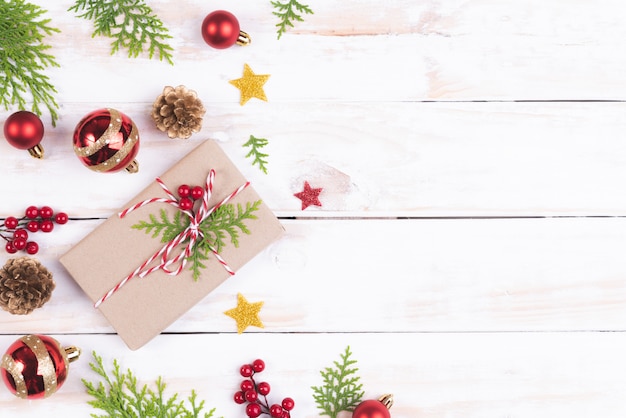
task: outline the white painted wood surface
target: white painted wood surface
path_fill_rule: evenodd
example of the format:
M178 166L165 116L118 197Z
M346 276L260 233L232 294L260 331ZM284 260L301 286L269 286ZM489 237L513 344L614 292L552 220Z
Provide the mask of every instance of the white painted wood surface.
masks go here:
M169 392L187 395L193 389L225 418L246 416L232 400L239 366L260 356L269 365L265 375L278 395L296 399L293 417L318 418L310 386L320 384L319 370L335 361L348 344L354 350L368 399L391 391L395 396L393 418L478 417L622 417L626 412L625 391L626 245L626 149L625 140L626 59L623 54L625 5L619 1L389 1L319 1L310 4L315 12L277 41L269 1L213 2L148 0L172 32L175 65L109 54L108 39L91 38L92 25L68 12L72 0L38 1L62 32L49 38L61 68L48 71L59 91L60 121L55 129L44 115L46 159L38 161L0 141L0 218L17 214L30 204L47 204L69 213L74 220L39 239L41 261L52 270L58 286L46 307L22 318L0 311L0 352L22 334L43 333L83 349L85 355L74 364L65 387L45 401L21 401L0 387L0 417L88 416L92 411L80 379L96 379L87 364L94 349L110 364L114 357L148 383L161 374L169 384ZM215 138L283 222L287 233L151 343L135 352L129 351L58 262L57 258L205 138ZM116 107L133 118L141 130L140 173L94 174L80 165L71 148L71 132L85 113L104 106ZM180 84L196 90L208 109L202 131L187 141L172 141L156 130L149 117L150 105L165 85ZM205 14L220 7L233 11L253 40L251 47L211 51L198 34ZM245 62L258 74L272 74L265 88L269 101L238 105L239 92L227 82L240 76ZM261 316L266 328L249 328L241 336L224 311L233 307L239 291L251 301L265 301ZM270 139L268 176L251 166L241 146L251 134ZM302 210L294 195L306 180L323 189L323 207ZM0 123L11 113L2 109Z

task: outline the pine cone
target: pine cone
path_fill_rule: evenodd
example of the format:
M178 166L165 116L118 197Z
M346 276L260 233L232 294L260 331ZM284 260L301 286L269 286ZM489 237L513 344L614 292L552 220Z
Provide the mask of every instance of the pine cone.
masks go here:
M52 275L46 268L36 260L28 257L22 257L15 259L9 259L0 271L0 307L5 310L13 314L24 315L31 313L35 309L44 305L50 298L55 286Z
M189 90L184 86L181 85L175 88L168 86L165 87L162 94L158 97L154 103L151 115L158 129L167 133L169 138L176 138L187 139L195 132L199 132L202 126L202 119L205 113L205 108L194 90Z

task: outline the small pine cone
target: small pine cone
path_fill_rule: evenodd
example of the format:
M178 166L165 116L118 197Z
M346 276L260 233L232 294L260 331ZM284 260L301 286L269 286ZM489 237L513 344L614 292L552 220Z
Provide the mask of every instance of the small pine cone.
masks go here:
M0 307L5 310L13 314L24 315L31 313L35 309L44 305L50 298L55 286L52 275L39 261L28 257L20 257L22 258L9 259L0 271Z
M202 126L202 119L205 113L205 108L194 90L189 90L184 86L181 85L175 88L168 86L165 87L162 94L158 97L154 103L151 115L158 129L167 133L169 138L176 138L187 139L195 132L199 132Z

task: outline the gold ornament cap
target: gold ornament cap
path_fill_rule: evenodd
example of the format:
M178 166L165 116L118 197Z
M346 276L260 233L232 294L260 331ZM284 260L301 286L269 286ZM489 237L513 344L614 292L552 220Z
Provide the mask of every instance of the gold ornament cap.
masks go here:
M393 395L391 394L386 394L382 396L377 400L380 402L388 409L390 409L393 405Z
M239 35L236 41L236 44L242 46L246 46L250 44L251 42L251 37L245 32L240 30Z
M68 346L70 347L66 347L63 349L65 353L67 359L69 363L71 363L75 361L80 357L81 353L81 352L80 348L73 346Z
M132 174L133 173L137 173L139 169L139 165L137 161L135 160L134 160L124 169L128 172Z
M34 158L39 159L43 159L44 155L44 151L43 147L39 144L35 145L35 146L28 149L29 154Z

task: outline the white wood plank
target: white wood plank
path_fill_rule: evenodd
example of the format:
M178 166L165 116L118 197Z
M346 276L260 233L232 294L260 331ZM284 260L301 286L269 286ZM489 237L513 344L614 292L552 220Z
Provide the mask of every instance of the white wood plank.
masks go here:
M64 335L54 336L64 345L79 345L85 352L84 357L72 364L69 378L64 387L50 398L42 401L24 401L14 397L2 388L0 398L3 414L25 417L56 416L86 416L95 411L85 403L90 399L85 393L80 379L97 380L87 366L95 349L109 366L116 357L124 369L131 368L143 383L151 383L160 375L168 382L167 394L179 393L184 397L193 389L222 417L245 416L241 407L231 400L241 378L237 374L240 366L257 358L265 359L267 369L260 375L272 385L271 399L292 396L296 403L293 416L308 418L321 417L312 397L311 386L323 384L318 371L333 364L347 345L351 346L367 398L376 398L384 393L393 392L395 401L391 410L393 418L436 417L492 418L507 416L534 418L603 416L609 418L623 416L626 412L621 391L626 365L623 360L626 341L624 333L592 333L433 334L311 334L177 335L161 336L156 345L133 352L125 350L113 336L91 335ZM0 346L7 346L18 336L2 335Z
M71 136L77 122L95 106L73 103L65 106L58 128L48 126L44 146L47 156L40 162L0 140L0 153L3 169L0 187L3 196L9 196L0 209L0 216L18 215L30 204L47 204L81 217L108 217L206 138L218 138L222 147L277 215L305 217L352 216L360 217L433 216L541 216L564 215L624 215L626 174L626 151L622 135L626 128L623 116L626 106L622 103L388 103L383 106L365 103L339 103L331 105L310 103L274 104L268 108L269 113L243 111L238 106L221 106L210 110L202 131L186 141L172 141L156 129L149 116L150 103L116 103L115 107L132 116L139 127L142 139L139 155L140 172L131 176L125 172L110 174L94 173L82 166L72 151ZM247 150L242 146L251 134L269 139L269 175L264 174L245 157ZM301 210L299 200L292 195L302 189L304 180L324 189L320 199L323 206Z
M626 313L626 285L623 280L625 272L621 255L626 242L626 219L527 219L523 220L329 220L283 221L287 233L168 328L167 332L236 332L235 321L222 313L236 306L236 294L241 293L252 302L265 302L260 317L266 328L249 327L245 332L411 332L597 330L623 329L623 318ZM108 332L112 329L58 262L58 257L100 221L78 221L67 225L54 237L42 237L40 260L53 271L57 286L52 300L41 309L22 317L0 312L0 329L13 333L38 332L51 333Z

